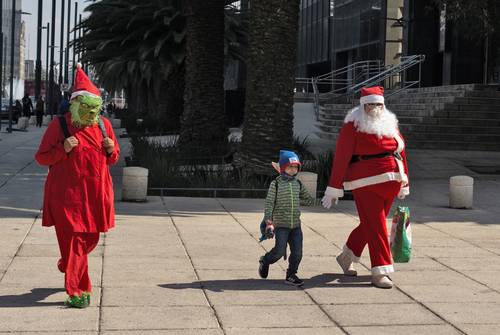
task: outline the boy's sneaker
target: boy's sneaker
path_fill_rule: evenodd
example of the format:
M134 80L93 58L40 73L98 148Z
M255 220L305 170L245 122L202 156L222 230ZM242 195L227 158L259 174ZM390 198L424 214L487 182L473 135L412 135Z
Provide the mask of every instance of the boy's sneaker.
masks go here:
M82 296L70 296L66 299L65 304L67 306L73 308L84 308L88 307L86 296L85 298L82 294Z
M303 285L304 283L301 279L296 276L298 275L292 274L294 275L287 276L286 280L285 278L285 283L291 285L293 285L299 287Z
M264 279L268 277L269 268L269 264L265 262L264 256L261 256L259 260L259 273L260 277Z

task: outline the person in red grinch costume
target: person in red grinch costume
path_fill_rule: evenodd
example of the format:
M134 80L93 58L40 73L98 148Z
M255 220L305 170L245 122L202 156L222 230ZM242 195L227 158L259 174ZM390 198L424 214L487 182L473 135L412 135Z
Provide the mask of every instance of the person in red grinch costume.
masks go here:
M98 244L100 232L105 232L114 226L114 198L112 181L109 171L109 165L115 164L119 158L119 147L110 122L106 119L100 117L102 102L98 88L90 80L78 65L70 103L70 112L55 119L50 123L43 137L35 158L40 165L49 166L49 172L45 183L42 225L48 227L54 225L61 256L57 264L60 271L65 273L65 289L69 296L66 302L67 306L80 308L87 307L90 303L91 284L88 271L88 255Z
M386 220L395 197L403 198L409 194L408 173L404 141L398 129L398 121L395 115L384 107L384 88L378 87L363 88L361 92L360 105L348 112L337 140L332 172L322 203L325 208L330 208L332 203L336 203L344 194L344 190L352 190L360 221L359 225L352 231L337 260L345 275L357 276L352 262L358 262L364 248L368 245L371 263L372 285L381 288L392 288L393 284L388 275L394 271L387 231Z

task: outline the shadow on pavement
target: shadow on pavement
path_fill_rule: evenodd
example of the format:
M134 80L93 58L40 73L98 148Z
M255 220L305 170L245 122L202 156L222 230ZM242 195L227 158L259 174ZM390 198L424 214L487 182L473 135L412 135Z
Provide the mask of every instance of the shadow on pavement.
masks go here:
M19 307L31 307L54 306L63 306L63 302L41 302L52 294L65 291L61 288L34 288L28 293L17 295L10 295L0 296L0 308Z
M251 278L247 279L212 280L200 281L196 281L189 283L161 284L160 287L170 289L206 289L215 292L220 292L232 290L237 291L248 291L271 290L289 291L297 289L294 286L286 285L283 280L275 279L268 280L264 279L256 279ZM341 274L325 273L308 279L303 277L304 283L303 288L313 288L330 287L334 288L349 287L371 287L371 276L367 276L347 277Z

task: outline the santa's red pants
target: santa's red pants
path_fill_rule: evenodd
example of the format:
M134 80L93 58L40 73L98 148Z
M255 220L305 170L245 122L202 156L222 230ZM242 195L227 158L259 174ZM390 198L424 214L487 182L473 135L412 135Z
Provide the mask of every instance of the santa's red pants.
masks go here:
M394 272L386 224L386 217L389 215L392 204L400 189L400 182L393 181L371 185L353 190L354 197L360 221L360 223L351 233L346 243L346 247L351 250L355 257L355 261L359 260L365 246L368 244L372 270L372 274L386 274Z
M99 233L79 233L63 231L61 228L56 227L56 233L61 255L61 268L65 270L65 286L67 294L71 296L80 296L82 292L91 292L92 290L91 284L88 272L88 254L97 246L99 239Z

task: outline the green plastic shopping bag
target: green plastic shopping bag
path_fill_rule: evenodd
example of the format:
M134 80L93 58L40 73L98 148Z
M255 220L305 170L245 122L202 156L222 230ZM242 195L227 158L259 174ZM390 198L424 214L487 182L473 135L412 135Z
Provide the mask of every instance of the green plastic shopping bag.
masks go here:
M409 207L399 206L395 209L394 213L391 227L390 244L392 256L395 263L404 263L409 262L411 256L412 242L412 237L410 221L410 212Z

